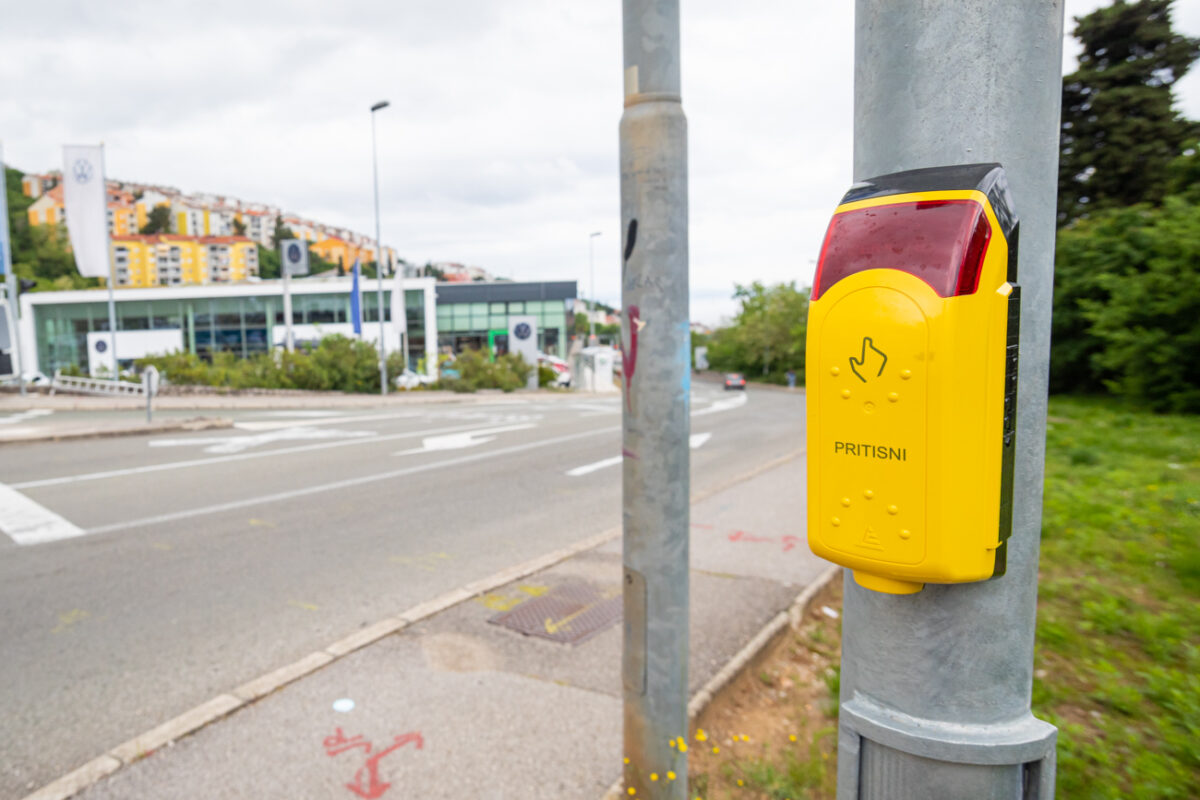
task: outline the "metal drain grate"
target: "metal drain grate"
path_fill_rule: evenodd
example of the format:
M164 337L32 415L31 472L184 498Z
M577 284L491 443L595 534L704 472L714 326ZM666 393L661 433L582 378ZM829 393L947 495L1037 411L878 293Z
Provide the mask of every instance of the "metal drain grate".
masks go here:
M507 628L525 635L538 637L562 644L578 644L601 632L621 619L623 602L620 586L602 591L587 583L576 581L558 586L542 596L523 602L514 608L491 617L487 622Z

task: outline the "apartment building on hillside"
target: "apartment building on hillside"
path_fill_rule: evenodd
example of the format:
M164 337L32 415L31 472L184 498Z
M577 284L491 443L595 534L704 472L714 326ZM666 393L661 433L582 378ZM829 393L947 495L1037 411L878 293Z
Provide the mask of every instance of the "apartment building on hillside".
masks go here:
M260 276L256 244L246 237L232 236L209 236L193 237L168 234L113 236L111 247L117 288L144 288L190 284L208 284L239 282Z

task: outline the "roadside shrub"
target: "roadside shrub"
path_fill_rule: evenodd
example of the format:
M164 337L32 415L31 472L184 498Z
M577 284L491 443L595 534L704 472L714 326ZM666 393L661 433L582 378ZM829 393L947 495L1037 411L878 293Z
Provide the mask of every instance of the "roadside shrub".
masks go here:
M479 350L469 350L459 355L450 367L459 373L457 378L443 378L440 383L441 387L460 393L474 392L483 389L498 389L508 392L524 387L533 367L525 362L519 355L507 354L498 357L493 361Z
M182 352L145 357L136 361L139 370L153 364L171 383L178 385L202 385L235 389L258 388L371 393L378 392L380 387L377 350L369 343L337 335L324 338L316 349L302 349L290 354L281 350L242 359L229 352L214 354L211 361L206 361L194 354Z

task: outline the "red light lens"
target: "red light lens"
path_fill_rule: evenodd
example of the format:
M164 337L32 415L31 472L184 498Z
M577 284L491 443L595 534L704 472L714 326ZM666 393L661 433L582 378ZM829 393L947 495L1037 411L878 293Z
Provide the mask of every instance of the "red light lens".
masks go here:
M814 283L813 296L814 301L837 281L861 271L880 268L903 271L923 280L941 297L971 294L976 291L991 232L983 207L972 200L940 200L891 204L847 211L835 215L827 231Z

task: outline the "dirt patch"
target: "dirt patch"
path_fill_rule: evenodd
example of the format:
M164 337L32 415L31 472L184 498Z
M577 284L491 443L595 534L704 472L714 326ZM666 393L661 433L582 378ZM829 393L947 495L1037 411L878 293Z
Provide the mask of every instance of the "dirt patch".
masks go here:
M693 726L689 756L690 796L710 800L803 800L833 800L835 795L836 760L836 703L839 672L842 582L836 579L815 597L798 628L787 630L705 709Z

